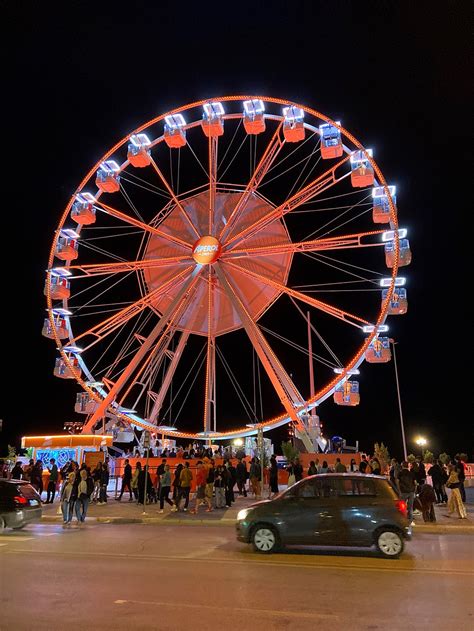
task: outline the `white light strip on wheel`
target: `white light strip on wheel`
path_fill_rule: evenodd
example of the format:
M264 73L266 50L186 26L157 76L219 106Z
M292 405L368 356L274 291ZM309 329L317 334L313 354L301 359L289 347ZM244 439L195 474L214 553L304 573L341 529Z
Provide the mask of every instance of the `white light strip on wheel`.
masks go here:
M392 282L392 278L390 277L388 278L382 278L379 283L380 287L388 287L390 286ZM404 277L396 277L395 282L395 286L397 287L401 286L404 286L406 282L406 278Z
M386 242L394 240L395 236L395 231L391 230L392 231L387 231L383 233L382 234L382 242ZM407 235L407 230L406 228L402 228L397 230L399 238L402 239L406 237Z

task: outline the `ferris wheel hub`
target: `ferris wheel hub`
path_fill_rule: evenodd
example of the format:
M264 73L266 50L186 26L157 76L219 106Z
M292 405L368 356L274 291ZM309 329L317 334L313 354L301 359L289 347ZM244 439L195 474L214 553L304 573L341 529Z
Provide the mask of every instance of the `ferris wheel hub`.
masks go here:
M194 243L192 253L194 260L200 265L213 264L219 258L222 248L221 244L218 239L212 236L203 236Z

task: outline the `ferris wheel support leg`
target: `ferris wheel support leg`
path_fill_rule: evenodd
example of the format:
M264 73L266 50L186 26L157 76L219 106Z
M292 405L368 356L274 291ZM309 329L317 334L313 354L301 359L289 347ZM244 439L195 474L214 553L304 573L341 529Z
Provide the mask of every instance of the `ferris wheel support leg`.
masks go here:
M97 410L93 414L84 427L83 431L91 431L99 420L103 418L107 409L116 397L125 384L130 378L151 349L169 321L187 300L190 291L196 282L202 269L202 265L197 265L190 277L184 284L163 314L153 330L132 360L112 387L107 395L98 406Z
M312 452L313 446L305 425L297 413L298 408L304 407L304 400L276 356L262 333L247 311L241 300L228 281L221 267L217 261L214 268L221 284L238 314L250 340L254 347L283 405L289 416L295 423L300 433L306 449Z

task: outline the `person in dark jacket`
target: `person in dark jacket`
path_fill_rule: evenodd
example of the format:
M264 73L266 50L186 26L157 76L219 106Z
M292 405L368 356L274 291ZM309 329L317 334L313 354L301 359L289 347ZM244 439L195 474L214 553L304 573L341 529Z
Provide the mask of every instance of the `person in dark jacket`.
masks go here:
M460 457L461 456L456 456L454 466L455 470L458 475L459 483L460 484L459 489L462 501L464 504L466 501L466 496L464 483L465 481L465 467L463 462Z
M244 495L244 497L247 497L246 485L247 475L247 468L245 463L241 458L236 467L236 480L240 495Z
M414 525L413 518L413 508L415 493L415 473L410 469L407 460L402 463L402 468L398 475L398 485L400 490L401 498L407 503L408 515L408 519L412 525Z
M130 464L128 459L125 460L124 474L122 478L122 483L121 490L120 494L118 498L115 498L120 502L125 489L128 489L130 496L129 501L132 502L133 500L133 495L131 486L132 474L132 468Z
M237 475L236 468L232 464L231 460L226 461L226 468L228 476L226 491L226 503L229 507L235 500L234 489L237 479Z
M148 467L149 466L145 465L140 472L138 478L138 504L144 504L145 500L145 481L146 479L147 495L152 486L152 483L150 475L148 471Z
M295 478L296 482L300 481L303 477L303 468L298 458L295 458L294 462L293 463L293 471Z
M23 470L20 461L17 461L14 466L11 472L11 479L20 480L22 479L23 474Z
M434 507L433 505L436 500L436 495L433 487L425 482L417 487L418 493L418 498L420 502L424 521L427 522L436 522Z
M173 494L172 498L175 504L179 496L180 488L180 475L183 468L183 464L179 463L176 468L174 472L173 483L172 481L173 490Z
M269 480L269 500L276 496L279 492L278 479L278 467L275 455L272 455L270 459ZM314 465L314 461L312 464Z
M438 458L428 471L428 476L430 476L432 480L433 484L433 488L436 495L436 500L438 504L445 503L447 502L447 495L444 486L448 478L448 477L444 469L441 465Z
M99 500L98 505L103 505L107 503L107 488L109 481L109 472L108 467L106 461L102 465L100 476L100 489Z
M416 479L417 484L420 485L424 483L426 479L426 471L425 466L422 460L421 456L417 456L416 459L417 466Z
M53 457L50 461L50 467L48 467L50 474L47 489L47 498L45 503L53 503L54 501L59 474L57 466Z

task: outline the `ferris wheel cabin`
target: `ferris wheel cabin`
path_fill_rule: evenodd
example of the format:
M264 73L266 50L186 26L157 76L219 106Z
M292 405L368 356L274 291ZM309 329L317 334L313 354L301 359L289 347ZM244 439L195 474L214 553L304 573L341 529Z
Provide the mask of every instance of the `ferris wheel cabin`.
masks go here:
M68 299L70 296L70 284L68 280L64 277L51 274L50 285L50 295L52 300L57 300ZM44 290L44 295L47 295L47 290L48 282L46 279Z
M265 124L264 113L265 109L262 100L256 99L244 101L244 114L243 123L245 131L249 134L253 135L257 135L265 131L266 126Z
M186 146L186 132L184 128L186 123L182 114L173 115L165 117L164 134L164 139L169 148L180 148Z
M64 339L68 338L69 334L67 322L66 317L57 315L54 319L55 323L55 328L57 335L60 339ZM45 318L42 331L42 335L50 339L54 339L54 331L49 318Z
M305 131L303 119L304 119L304 112L302 109L295 106L284 107L283 110L284 121L283 126L283 134L286 142L295 143L302 141L305 137Z
M78 258L78 247L77 238L72 238L71 236L67 236L63 230L62 230L57 240L55 251L55 256L59 259L65 261L71 261Z
M85 414L92 414L97 410L98 404L95 400L91 398L88 392L81 392L76 395L76 402L74 408L76 413Z
M324 124L319 126L321 149L321 157L324 159L331 159L341 157L343 153L342 139L340 130L336 127L330 124ZM339 121L335 122L340 125Z
M388 197L385 192L384 187L376 187L372 189L373 209L372 217L374 223L390 223L390 209ZM396 186L389 186L388 188L396 209Z
M354 151L350 158L351 168L351 182L353 187L360 188L368 187L374 184L374 170L367 157L366 153L372 158L372 150L367 148L366 152L359 150Z
M218 102L213 102L203 104L203 117L201 122L203 131L206 137L210 138L222 136L224 132L224 125L223 116L225 112L222 103Z
M343 383L337 385L333 396L334 401L337 405L346 406L355 406L360 403L359 386L359 382L355 381L346 381Z
M61 356L55 359L54 375L63 379L74 379L77 377L73 372L69 366ZM69 357L69 361L78 377L82 376L82 370L79 364L79 358L72 356Z
M412 256L408 239L404 238L399 240L399 253L398 266L401 267L411 264ZM384 247L386 264L388 268L393 268L395 261L395 255L396 249L394 241L388 241Z
M375 337L370 343L365 353L365 360L369 363L385 363L391 361L391 352L389 338L387 337Z
M406 313L408 308L407 293L406 288L401 287L397 287L394 292L391 298L389 305L387 315L401 315ZM390 289L384 289L382 292L382 303L386 300L389 290Z
M110 160L102 163L96 174L95 184L101 191L111 193L120 191L120 175L119 177L120 168L116 161Z
M77 195L75 201L72 206L71 217L78 225L90 225L96 222L96 210L94 206L95 200L94 196L89 193L85 192Z
M127 148L127 158L132 166L142 168L148 166L151 161L150 151L149 149L151 142L146 134L139 134L130 136L130 142Z

